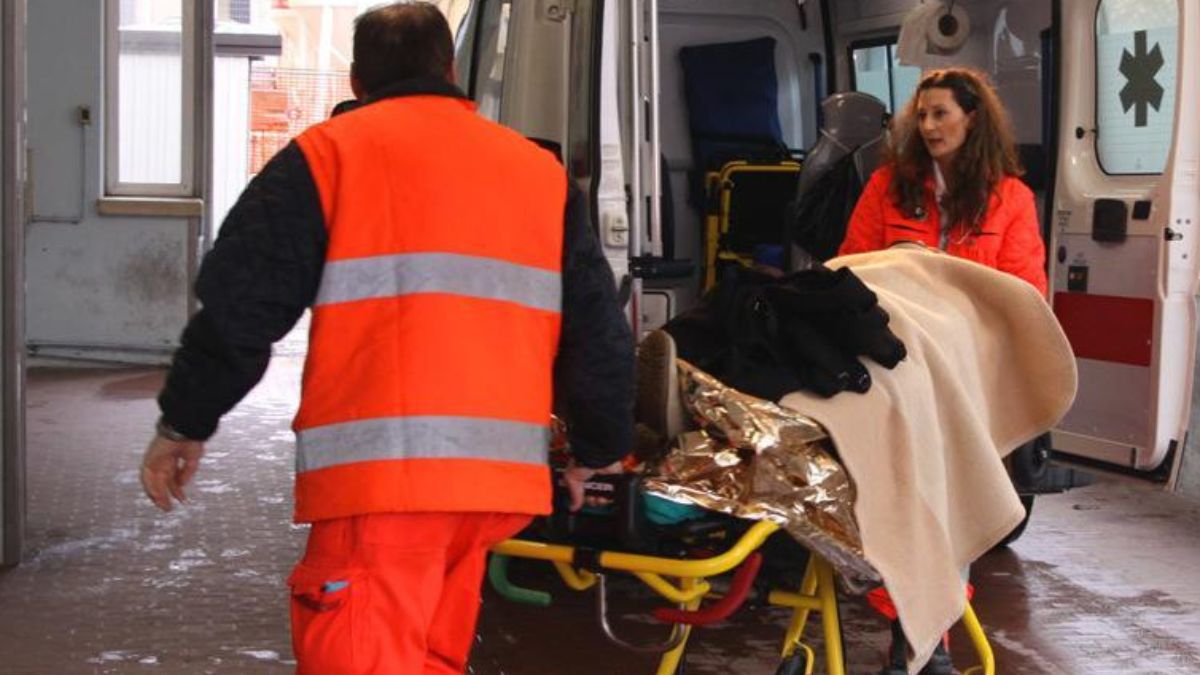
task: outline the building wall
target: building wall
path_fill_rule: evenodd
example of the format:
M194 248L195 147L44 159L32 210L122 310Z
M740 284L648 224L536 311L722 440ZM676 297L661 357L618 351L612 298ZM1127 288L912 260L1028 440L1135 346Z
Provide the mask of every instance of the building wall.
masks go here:
M279 60L280 67L287 68L348 71L352 58L352 28L354 17L379 4L378 0L290 0L286 9L274 9L269 12L270 19L279 29L283 37L284 51ZM435 0L434 4L446 15L452 31L456 30L470 4L470 0Z
M215 63L214 78L214 143L212 180L211 221L215 235L229 210L235 202L248 181L250 93L250 60L239 56L224 57L218 56Z
M29 4L29 148L31 152L33 221L28 226L25 249L28 269L26 295L28 343L36 355L115 358L154 362L165 361L188 315L190 282L200 241L199 220L173 217L107 217L98 215L96 203L103 193L104 75L103 4L92 0L40 0ZM239 121L227 110L242 109L235 92L223 91L217 112L215 141L228 143L214 152L213 189L209 206L216 225L248 179L245 150L228 146L231 130ZM308 30L307 43L314 52L303 58L316 62L328 60L330 69L345 68L352 16L378 2L357 0L331 1L328 13L306 0L291 0L292 11L323 14L337 20ZM150 0L125 0L146 14L137 17L151 23L163 12L179 11L174 3L157 3ZM281 12L258 0L252 4L252 22L260 23L259 14ZM76 120L81 105L90 109L93 123L82 127ZM466 6L461 0L442 1L452 18ZM217 61L215 77L231 76L233 66ZM144 162L171 161L166 152L143 156ZM320 53L322 43L331 46L327 60Z
M95 208L104 184L102 146L104 125L103 72L103 4L90 0L40 0L28 6L28 143L31 159L33 218L26 233L26 308L28 342L37 354L81 356L118 351L138 360L163 361L186 319L188 310L189 250L193 250L198 224L186 218L146 217L101 217ZM82 127L77 120L79 106L91 108L93 123ZM79 222L45 222L48 218L69 221L79 215Z

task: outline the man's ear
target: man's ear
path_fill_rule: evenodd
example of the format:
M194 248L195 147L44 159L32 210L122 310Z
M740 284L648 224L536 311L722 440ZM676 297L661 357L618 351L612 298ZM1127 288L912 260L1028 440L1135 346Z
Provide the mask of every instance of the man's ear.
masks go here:
M361 100L364 96L361 84L356 73L355 63L351 63L350 72L350 84L352 92L355 98Z

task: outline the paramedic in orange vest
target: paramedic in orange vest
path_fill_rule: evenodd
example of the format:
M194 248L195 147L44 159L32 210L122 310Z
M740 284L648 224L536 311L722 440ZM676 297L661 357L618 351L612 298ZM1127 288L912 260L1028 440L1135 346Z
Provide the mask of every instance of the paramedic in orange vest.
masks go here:
M1009 118L997 95L982 74L962 67L928 71L920 80L916 92L894 124L888 161L869 179L851 217L839 255L882 249L902 241L915 241L1020 277L1035 286L1045 296L1047 289L1044 248L1033 193L1018 177L1022 175Z
M145 492L164 511L180 499L218 422L262 377L274 343L311 307L311 328L296 430L295 521L312 524L304 557L289 578L293 643L300 674L463 674L473 639L487 549L551 509L551 479L547 464L548 427L555 402L568 421L576 462L565 476L576 506L582 501L582 482L598 470L609 470L632 446L633 338L617 301L613 276L588 223L586 202L553 155L513 131L482 118L453 82L452 37L446 20L431 3L397 3L368 11L355 22L352 85L362 105L307 130L271 160L233 207L195 282L202 309L187 324L159 400L162 414L140 470Z

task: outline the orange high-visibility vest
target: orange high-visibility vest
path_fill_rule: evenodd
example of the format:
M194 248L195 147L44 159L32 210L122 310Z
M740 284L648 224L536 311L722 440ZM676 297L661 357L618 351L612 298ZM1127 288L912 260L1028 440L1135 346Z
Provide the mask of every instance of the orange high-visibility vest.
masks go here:
M481 511L542 514L550 511L550 481L546 461L552 394L552 371L560 330L561 278L566 172L552 155L517 134L478 115L470 102L445 96L417 95L384 99L312 127L298 138L319 193L329 240L318 296L314 302L300 408L292 426L297 434L295 521L308 522L374 512Z

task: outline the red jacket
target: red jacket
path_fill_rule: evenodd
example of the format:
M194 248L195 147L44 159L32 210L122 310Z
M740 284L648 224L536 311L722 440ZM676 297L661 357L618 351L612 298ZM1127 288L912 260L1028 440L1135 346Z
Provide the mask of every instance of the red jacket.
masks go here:
M1045 271L1045 251L1032 192L1019 178L1008 176L1001 180L990 198L981 233L977 235L968 234L966 228L957 225L951 230L946 252L1020 277L1035 286L1044 296L1047 292L1047 279ZM890 198L889 189L893 174L890 165L877 170L867 183L848 224L846 236L839 250L840 255L884 249L900 241L917 241L935 249L940 248L940 215L932 183L927 191L925 218L906 218Z

